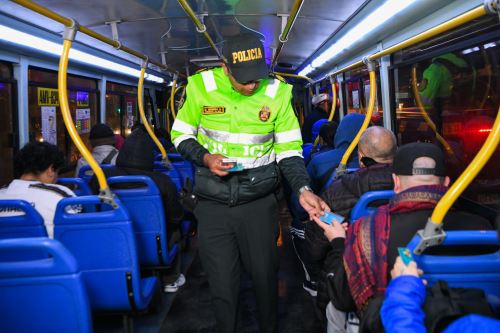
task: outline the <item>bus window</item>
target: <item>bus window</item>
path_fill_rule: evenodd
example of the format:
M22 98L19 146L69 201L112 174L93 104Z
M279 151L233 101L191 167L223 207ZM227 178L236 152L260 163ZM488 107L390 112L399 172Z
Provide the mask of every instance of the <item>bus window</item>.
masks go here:
M107 82L106 95L106 122L113 130L116 134L120 134L123 136L128 136L134 123L138 121L137 98L137 88L130 86L111 82Z
M0 186L7 184L13 179L13 168L14 142L14 126L13 103L13 86L11 65L0 62L0 119L3 119L0 122L0 156L2 156L2 163L0 163Z
M46 141L54 144L65 153L66 161L69 166L75 166L80 155L66 131L59 107L59 100L57 86L57 72L30 67L28 72L29 80L29 86L28 90L29 98L29 129L30 141ZM98 122L98 112L97 85L96 80L72 75L68 75L67 83L68 89L68 96L70 111L77 130L85 144L90 147L88 139L90 128Z
M356 70L346 73L344 86L348 113L352 113L353 112L365 114L368 108L370 91L370 83L368 71L364 68L362 69ZM381 86L379 76L379 71L377 71L377 84L376 99L373 111L371 123L373 125L383 126L383 112L381 98Z
M449 146L453 152L448 159L448 172L453 181L467 166L475 156L490 132L500 104L500 67L498 61L500 54L500 40L491 40L450 52L444 52L419 62L399 66L394 69L395 91L395 128L400 144L416 141L426 141ZM473 200L500 209L500 175L497 171L500 166L500 156L497 151L464 195ZM416 66L416 82L422 108L418 106L412 90L412 69ZM426 112L445 141L440 143L429 121L425 121L422 110Z

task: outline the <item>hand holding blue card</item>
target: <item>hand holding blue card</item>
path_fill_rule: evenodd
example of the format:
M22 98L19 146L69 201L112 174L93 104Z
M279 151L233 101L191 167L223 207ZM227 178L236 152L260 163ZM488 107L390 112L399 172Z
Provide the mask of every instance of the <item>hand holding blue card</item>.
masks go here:
M345 218L343 216L336 214L332 212L325 212L325 214L319 217L320 220L325 223L330 225L334 222L341 223L343 222Z
M405 266L408 266L410 262L414 261L413 257L410 250L408 248L404 247L398 247L399 256L400 256Z

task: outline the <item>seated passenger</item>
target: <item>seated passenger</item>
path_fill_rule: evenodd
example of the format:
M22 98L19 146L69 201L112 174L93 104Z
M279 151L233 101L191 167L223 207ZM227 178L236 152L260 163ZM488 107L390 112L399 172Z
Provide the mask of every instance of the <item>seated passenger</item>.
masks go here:
M166 222L167 224L168 244L174 244L180 240L180 227L183 217L183 209L180 203L176 187L170 178L166 175L160 172L153 171L154 165L154 143L143 126L139 126L126 140L117 158L115 167L110 169L104 170L106 177L133 175L142 175L150 177L158 187L163 200ZM182 281L185 282L184 277L180 272L180 250L175 261L172 274L164 281L166 282L165 291L170 292L176 292ZM99 189L99 185L94 174L89 184L94 192L97 193ZM137 186L130 183L130 187Z
M312 158L307 167L308 173L311 179L311 188L317 193L321 191L328 180L339 164L345 152L357 134L364 120L364 115L352 113L342 119L338 127L334 141L334 149L319 155ZM359 165L356 156L356 150L352 153L348 163L348 168L357 168Z
M397 257L394 267L391 272L392 279L387 288L380 315L385 332L389 333L408 332L426 332L426 327L424 323L424 315L423 306L426 299L426 288L423 280L419 277L423 272L417 269L416 262L410 262L407 267L402 261L400 257ZM451 322L442 333L465 332L480 332L489 333L500 332L500 320L475 314L469 314ZM456 308L448 314L456 314Z
M118 153L118 149L114 147L116 140L115 135L110 127L105 124L96 124L91 128L89 136L90 141L92 148L92 155L98 164L115 164ZM89 163L82 157L77 161L77 166L75 172L75 177L78 177L81 167Z
M48 236L53 239L54 233L54 218L56 207L59 201L64 198L76 196L71 190L63 186L55 184L57 182L58 172L64 165L64 154L58 150L56 146L46 142L32 142L24 146L16 155L14 159L14 169L16 173L16 178L7 186L0 189L0 200L13 199L20 199L28 201L40 214L43 217ZM17 215L12 213L13 209L5 208L0 209L0 216L6 216Z
M334 149L334 140L338 125L336 122L330 121L319 121L312 127L315 127L318 123L320 124L317 130L318 142L316 150L311 150L311 152L308 160L305 160L306 166L312 158L312 157L316 156L322 153L330 151Z
M345 312L356 311L363 316L373 298L383 295L389 279L389 271L386 267L392 267L398 254L397 248L406 246L418 230L423 229L434 208L446 191L449 181L446 172L443 152L433 144L416 142L408 144L399 148L395 156L393 166L393 176L395 196L388 205L380 206L372 216L362 218L350 226L347 234L340 224L327 225L318 219L314 220L324 231L325 235L331 243L333 251L330 259L335 270L329 277L329 293L332 304L337 309ZM481 217L468 213L451 210L444 219L444 230L484 230L491 229L491 222ZM374 319L361 317L362 321ZM330 321L327 325L336 325ZM369 312L378 314L375 310Z
M361 168L357 172L345 175L331 184L325 191L322 197L334 213L344 216L348 220L352 209L360 197L368 191L389 190L393 188L392 171L392 163L397 146L396 139L391 131L382 127L374 126L365 130L360 138L358 146L358 157ZM317 304L323 311L330 300L326 286L327 275L334 270L329 259L332 252L330 243L323 233L323 229L315 223L307 223L305 229L305 242L306 254L311 274L318 277L318 291Z
M313 107L310 113L306 117L302 126L302 139L304 143L312 143L315 139L312 135L312 130L313 124L317 122L318 120L327 118L330 111L330 97L328 93L322 93L312 96L312 103Z

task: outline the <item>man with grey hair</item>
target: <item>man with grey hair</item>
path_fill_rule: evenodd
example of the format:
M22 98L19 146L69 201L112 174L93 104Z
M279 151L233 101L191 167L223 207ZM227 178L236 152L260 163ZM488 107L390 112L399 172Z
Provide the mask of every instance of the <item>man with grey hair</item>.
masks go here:
M393 188L392 173L392 161L397 148L396 138L390 130L379 126L373 126L365 130L360 138L358 146L358 160L361 168L356 172L348 174L333 182L325 191L322 196L323 200L327 203L333 212L348 218L352 209L358 200L366 191L389 190ZM307 223L305 231L306 265L310 274L317 282L317 304L320 309L324 310L330 299L328 295L326 284L326 276L332 270L329 259L332 249L329 241L325 236L322 228L314 223Z

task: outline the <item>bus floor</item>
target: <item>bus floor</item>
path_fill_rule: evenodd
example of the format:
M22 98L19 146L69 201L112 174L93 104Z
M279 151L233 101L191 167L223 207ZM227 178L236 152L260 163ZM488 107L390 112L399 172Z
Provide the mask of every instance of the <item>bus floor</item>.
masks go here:
M196 238L191 238L189 249L182 254L182 269L186 277L186 284L175 293L163 293L155 300L155 304L147 313L133 317L133 331L137 333L190 333L201 332L206 333L217 332L215 319L212 307L209 288L207 278L199 259ZM291 219L287 209L283 207L280 212L280 219L283 235L283 245L279 248L280 264L278 287L279 297L278 321L279 325L279 332L301 332L308 333L325 331L324 324L317 318L325 318L319 312L314 304L314 298L307 293L302 287L304 273L294 251L289 232L289 227ZM243 273L241 278L240 307L238 333L258 333L256 304L251 280L247 274ZM123 332L121 316L110 316L94 315L94 333L119 333Z

